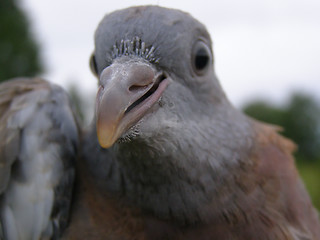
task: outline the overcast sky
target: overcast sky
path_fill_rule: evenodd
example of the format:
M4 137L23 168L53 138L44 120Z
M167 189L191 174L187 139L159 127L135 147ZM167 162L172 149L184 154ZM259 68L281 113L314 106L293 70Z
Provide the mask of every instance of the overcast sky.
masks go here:
M150 0L138 1L120 0L116 1L98 0L41 0L20 0L23 8L27 11L35 33L43 52L42 56L45 63L46 71L44 77L65 87L71 82L75 82L84 93L93 94L96 89L96 80L91 73L88 64L88 60L93 48L93 36L97 25L104 15L115 10L135 5L151 4L181 9L190 13L207 26L213 40L216 72L221 83L232 102L237 106L257 97L277 102L284 101L290 92L297 90L307 91L319 96L320 90L320 0L241 0L206 1L202 0L191 1L185 0Z

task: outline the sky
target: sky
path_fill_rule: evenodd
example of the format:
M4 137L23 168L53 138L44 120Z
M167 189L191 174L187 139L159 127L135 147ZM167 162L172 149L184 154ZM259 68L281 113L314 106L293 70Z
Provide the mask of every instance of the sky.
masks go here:
M45 70L43 77L66 88L72 84L77 85L83 94L94 95L97 87L97 81L90 71L89 64L89 58L94 48L94 32L98 24L104 15L115 10L137 5L150 4L179 9L187 12L205 24L212 38L216 73L231 102L238 107L256 98L278 103L285 102L292 91L304 91L320 97L320 0L266 0L262 1L252 0L213 0L209 1L201 0L192 1L188 0L123 0L119 1L101 0L57 0L53 1L45 0L20 0L21 6L27 13L37 40L41 47Z

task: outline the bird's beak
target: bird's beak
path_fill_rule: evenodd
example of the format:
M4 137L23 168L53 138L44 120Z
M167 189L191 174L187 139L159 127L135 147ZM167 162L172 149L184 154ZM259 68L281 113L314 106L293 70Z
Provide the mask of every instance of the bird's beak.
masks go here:
M100 145L104 148L108 148L114 144L118 138L139 121L148 111L158 101L168 84L168 80L165 75L158 71L150 64L144 61L131 60L121 62L115 62L110 66L104 69L100 77L100 85L96 99L96 118L97 134Z

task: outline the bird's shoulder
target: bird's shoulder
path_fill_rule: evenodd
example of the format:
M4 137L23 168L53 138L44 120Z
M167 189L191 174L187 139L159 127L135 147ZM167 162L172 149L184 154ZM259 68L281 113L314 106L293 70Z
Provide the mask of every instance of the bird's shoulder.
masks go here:
M319 221L318 215L312 204L309 196L304 187L297 170L293 153L297 148L296 143L278 133L282 131L281 127L263 123L257 121L253 121L253 126L255 133L255 142L252 148L251 158L255 166L252 173L252 179L256 184L254 189L256 196L256 201L260 202L260 207L257 218L270 229L274 229L274 232L289 239L314 239L320 236L320 232L317 228Z

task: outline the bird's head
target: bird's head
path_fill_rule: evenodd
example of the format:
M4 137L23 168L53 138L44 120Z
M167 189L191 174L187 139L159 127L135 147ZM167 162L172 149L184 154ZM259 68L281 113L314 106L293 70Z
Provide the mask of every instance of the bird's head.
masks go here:
M96 100L96 115L97 133L100 145L105 148L112 146L115 142L131 140L142 135L148 136L156 133L165 128L169 129L178 122L187 122L191 119L195 120L204 116L212 116L213 112L218 112L221 104L228 104L225 96L214 74L212 44L209 34L204 26L188 14L181 11L152 6L135 7L117 11L106 16L98 26L95 36L95 49L90 61L91 69L99 79L99 88Z

